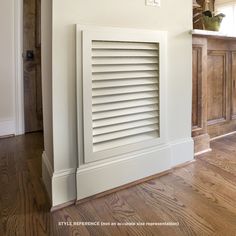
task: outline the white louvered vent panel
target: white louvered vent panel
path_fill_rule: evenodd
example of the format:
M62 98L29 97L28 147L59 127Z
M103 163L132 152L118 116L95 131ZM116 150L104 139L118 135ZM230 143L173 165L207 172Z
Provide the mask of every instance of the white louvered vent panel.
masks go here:
M108 41L92 40L92 47L92 112L93 152L97 152L107 150L113 148L157 138L159 137L160 124L159 113L160 108L159 103L159 43L136 42L120 41Z

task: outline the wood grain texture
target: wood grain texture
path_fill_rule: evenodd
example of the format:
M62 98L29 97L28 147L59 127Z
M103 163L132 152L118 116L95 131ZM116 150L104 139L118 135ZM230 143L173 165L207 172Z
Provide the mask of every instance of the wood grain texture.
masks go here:
M194 152L197 153L209 150L209 136L207 132L207 62L206 64L207 58L207 38L195 37L193 39L193 68L192 79L193 83L192 90L192 136L194 140Z
M209 149L209 136L210 139L236 131L236 80L235 76L236 70L236 40L222 38L203 36L193 36L193 95L192 118L192 136L195 142L195 153L204 151Z
M23 64L24 68L24 102L25 124L25 132L31 132L43 130L42 98L42 92L41 69L41 47L39 42L40 38L40 5L41 7L40 0L23 0L23 24L24 28L23 41L24 55L25 55ZM26 54L27 50L33 50L34 56L33 60L26 60Z
M207 86L207 109L208 113L207 115L208 125L211 125L226 121L227 117L227 110L229 106L228 103L229 90L228 86L229 76L228 77L229 69L226 67L229 65L227 52L223 51L208 51L208 64L207 68L208 72L207 81L208 81Z
M51 213L46 193L41 180L41 156L43 149L43 140L41 132L0 140L0 236L6 236L16 235L23 236L51 235L60 236L72 235L93 236L154 235L172 236L207 235L220 235L235 236L236 228L236 142L236 134L219 139L211 142L212 152L199 156L196 161L180 168L175 169L165 176L158 177L132 187L125 189L76 205ZM128 222L179 222L179 226L172 227L162 226L155 226L151 227L145 226L105 226L101 227L93 226L59 226L58 222L89 222L91 221L123 223Z

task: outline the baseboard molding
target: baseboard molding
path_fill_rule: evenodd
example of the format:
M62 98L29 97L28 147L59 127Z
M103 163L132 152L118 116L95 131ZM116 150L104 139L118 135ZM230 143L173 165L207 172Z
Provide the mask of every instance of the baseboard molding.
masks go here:
M198 156L212 151L212 149L210 148L208 149L207 149L203 151L196 153L195 152L195 157L197 157Z
M0 121L0 137L9 136L15 135L15 121L13 120L6 120L4 121Z
M195 156L198 155L200 154L198 153L203 153L209 151L210 149L210 136L207 133L193 137L194 143L194 150Z
M45 151L44 151L42 155L42 179L46 189L49 197L51 201L52 204L52 182L53 170L51 165L49 161Z
M169 170L159 173L155 175L150 176L136 181L129 184L124 185L107 191L94 195L90 197L85 198L81 200L77 200L76 203L77 205L85 203L89 201L103 197L121 190L129 188L135 186L139 184L141 184L150 180L156 179L169 174L176 170L180 168L183 168L195 162L196 161L195 159L190 161L189 161L174 167Z
M175 166L194 160L193 145L193 140L190 138L186 139L180 140L171 143L160 148L156 148L141 154L137 154L123 160L120 160L115 162L109 161L105 164L94 166L90 166L86 167L86 165L78 168L77 173L77 200L81 200L106 191L146 178L160 173L169 170Z
M170 170L174 167L181 165L185 163L190 163L193 159L193 142L191 138L180 140L165 145L146 150L142 150L142 153L135 153L122 159L110 160L106 162L84 165L80 166L77 170L73 168L61 171L54 172L45 152L43 154L43 180L52 201L52 211L60 209L73 204L76 200L80 201L89 197L106 192L110 190L124 186L129 186L129 184L141 182L146 179Z
M76 169L70 169L54 172L45 151L44 151L42 156L43 158L42 164L43 180L45 186L49 196L51 200L52 208L52 210L57 209L56 205L57 206L63 205L69 203L76 200Z
M236 134L236 131L232 132L222 135L212 138L209 140L212 141L217 140L231 135Z
M54 172L52 179L52 194L53 192L52 199L52 205L53 207L66 203L73 201L75 201L76 197L76 188L77 190L76 183L76 169L67 169L69 170L65 170L58 172Z
M50 212L54 212L70 206L73 205L75 205L76 201L76 199L73 200L62 204L60 204L56 206L51 207Z
M171 142L170 144L171 146L171 150L172 162L171 166L174 167L190 161L194 160L194 143L192 138L186 138L188 139L183 139Z
M103 197L121 190L129 188L135 186L139 184L141 184L150 180L158 178L162 176L167 175L171 173L172 169L165 171L158 174L157 174L144 178L141 179L125 185L119 186L121 187L114 188L110 190L108 190L104 192L94 195L90 197L85 198L81 200L77 200L76 202L77 206L78 204L82 204L89 201L99 198Z

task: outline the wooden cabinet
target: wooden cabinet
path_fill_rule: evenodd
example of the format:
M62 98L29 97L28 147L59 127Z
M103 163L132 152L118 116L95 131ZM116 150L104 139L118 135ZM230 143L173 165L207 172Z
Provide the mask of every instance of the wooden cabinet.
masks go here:
M192 111L192 134L195 144L195 153L199 153L211 150L209 145L210 139L236 131L236 39L223 37L203 36L193 36L193 88Z

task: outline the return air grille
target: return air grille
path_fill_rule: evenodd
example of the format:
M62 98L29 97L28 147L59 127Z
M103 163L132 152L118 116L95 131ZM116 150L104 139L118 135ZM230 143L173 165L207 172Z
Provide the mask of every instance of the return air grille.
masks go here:
M91 69L92 77L92 118L93 152L97 152L143 141L158 138L159 136L159 112L160 108L159 103L159 43L134 42L124 41L114 41L92 40L92 65Z

